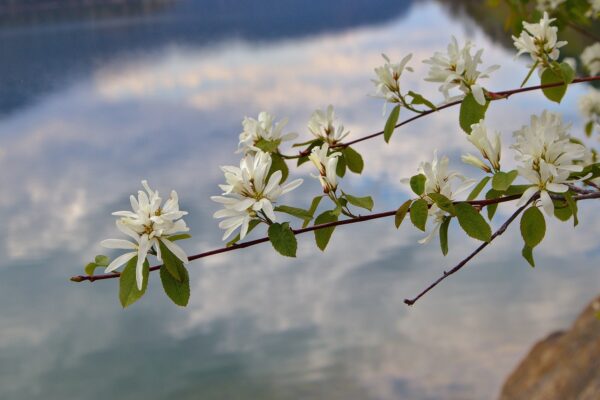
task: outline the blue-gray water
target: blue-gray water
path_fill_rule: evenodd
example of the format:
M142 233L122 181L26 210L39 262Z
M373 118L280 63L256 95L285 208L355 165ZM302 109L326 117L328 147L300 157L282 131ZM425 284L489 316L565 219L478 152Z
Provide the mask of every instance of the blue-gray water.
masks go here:
M272 5L219 24L198 10L197 2L184 2L155 14L117 19L72 21L1 27L0 122L0 218L3 228L0 235L0 398L5 399L437 399L494 399L504 378L536 339L568 324L598 289L598 230L600 215L588 204L581 204L581 226L551 222L546 240L536 252L538 267L531 269L520 258L520 236L515 226L464 270L448 280L410 309L402 303L477 245L454 228L449 256L442 257L436 244L417 245L420 234L406 223L398 232L388 219L338 229L325 254L316 249L310 235L301 236L297 260L279 257L268 244L191 263L192 299L185 310L170 304L153 275L147 295L130 309L120 309L116 281L74 284L67 280L101 249L98 241L118 235L110 212L128 208L128 197L144 178L163 193L177 189L194 238L182 244L190 254L220 246L221 233L211 216L218 206L210 201L222 178L218 165L237 163L235 151L242 118L265 110L290 118L290 128L309 138L304 125L313 109L333 103L354 137L382 128L381 101L366 95L374 91L370 79L383 51L396 59L413 51L415 72L407 75L402 84L439 99L436 86L421 81L427 70L421 61L446 46L450 33L485 48L484 63L504 65L486 85L497 90L518 86L526 70L523 62L484 36L474 24L453 19L434 2L353 2L346 18L338 8L293 11L291 18ZM350 193L374 195L377 212L396 207L410 194L400 180L413 174L420 160L429 159L436 148L450 156L454 167L474 176L476 172L459 164L459 155L470 148L457 125L457 110L447 110L398 131L389 145L378 139L358 145L366 160L363 177L349 176L341 183ZM558 110L581 131L575 104L584 87L575 87L560 107L549 106L538 92L491 105L488 124L502 131L505 144L510 142L511 132L527 122L529 114L545 107ZM306 165L293 174L305 177L305 187L289 195L289 205L306 206L318 189ZM513 209L506 205L499 216Z

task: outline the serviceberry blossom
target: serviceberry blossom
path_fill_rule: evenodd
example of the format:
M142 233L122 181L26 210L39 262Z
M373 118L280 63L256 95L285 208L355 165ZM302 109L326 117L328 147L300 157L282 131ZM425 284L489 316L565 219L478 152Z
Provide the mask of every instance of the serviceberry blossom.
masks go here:
M461 49L458 42L454 36L448 46L446 54L438 52L434 53L434 56L423 62L430 65L428 75L425 80L431 82L437 82L442 83L439 89L444 95L447 102L455 99L450 97L449 92L452 88L457 88L466 94L471 93L479 104L484 105L486 101L483 87L478 82L479 79L488 78L490 73L501 67L498 65L494 65L481 72L477 69L478 65L482 63L482 57L483 49L478 50L473 56L471 52L473 45L469 40L465 44Z
M410 67L405 66L412 57L412 54L409 54L402 59L399 63L391 63L387 55L381 54L385 61L384 65L374 69L377 78L372 80L376 87L376 97L383 98L388 103L396 104L399 103L403 103L400 87L400 79L402 74L405 69L411 72L414 70Z
M282 142L293 140L298 136L297 133L288 133L284 134L283 130L288 121L286 117L274 125L274 116L267 112L259 112L258 119L245 117L242 123L243 127L243 131L239 136L239 148L238 152L248 153L252 153L260 150L270 152L274 152Z
M475 156L470 154L464 155L462 157L463 162L470 164L483 170L488 173L494 171L500 171L501 144L500 133L495 131L491 141L488 137L487 130L483 119L480 122L471 126L472 130L470 135L466 137L480 152L484 159L489 161L490 165L488 165L482 160Z
M268 175L271 168L272 160L270 154L258 150L253 154L248 154L241 160L239 168L234 166L221 166L225 176L226 184L219 185L223 192L222 196L211 196L212 200L223 205L224 208L214 213L214 218L226 218L220 222L219 227L225 230L223 240L227 239L237 228L241 226L240 239L244 238L248 232L250 220L255 219L273 222L277 221L273 205L281 195L285 194L298 187L304 180L298 179L286 184L281 185L282 172L278 170Z
M422 244L428 243L438 231L445 216L450 215L439 208L427 195L431 193L438 193L443 195L450 200L456 200L456 196L469 189L475 181L467 179L462 175L455 171L448 170L449 159L445 156L438 160L437 151L434 151L434 156L432 162L422 162L418 169L418 173L426 176L424 194L424 199L430 204L429 215L434 221L434 226L430 233L424 238L418 241ZM460 181L459 187L453 188L453 182Z
M553 11L566 1L567 0L537 0L537 4L536 8L540 11Z
M589 71L590 75L597 75L600 71L600 42L596 42L596 43L585 48L581 54L581 59L583 64L585 68Z
M533 185L526 190L517 204L522 206L534 195L539 191L541 204L547 215L552 216L555 207L548 192L563 193L569 190L567 184L575 181L569 179L570 172L582 172L583 166L577 163L585 157L585 147L580 144L572 142L568 132L570 125L563 124L562 117L558 114L545 111L539 116L532 115L530 125L524 126L514 133L515 143L512 147L516 152L515 158L520 164L517 168L519 174Z
M596 89L591 89L588 93L580 97L578 104L581 113L587 121L593 122L597 126L595 127L600 127L600 90Z
M547 12L544 12L542 19L537 23L533 23L523 22L523 30L519 37L511 36L518 51L516 57L525 53L529 53L534 63L533 65L537 65L540 73L549 65L551 61L557 60L560 54L558 49L567 44L567 41L558 41L557 34L558 28L550 25L555 19L550 19Z
M188 263L187 255L182 248L168 238L179 233L189 232L189 229L182 217L188 213L179 209L179 202L177 193L172 191L168 200L161 206L162 200L159 195L158 191L153 191L145 180L141 183L146 191L138 191L138 197L130 196L130 202L133 211L122 211L114 212L113 215L120 217L116 222L116 226L120 231L134 240L133 242L121 239L109 239L102 241L101 245L107 248L133 250L118 257L109 264L105 272L110 273L137 256L136 273L137 288L141 290L143 283L143 265L147 258L147 254L153 250L159 261L162 261L160 246L161 243L171 252L184 263Z
M316 178L318 178L325 194L335 193L338 185L336 172L338 160L338 158L342 153L336 152L329 153L329 144L325 143L322 146L313 148L310 155L308 156L311 161L319 171L319 175L312 175Z
M340 124L336 126L335 122L336 122L334 107L330 104L325 111L321 110L315 110L311 116L308 124L308 128L315 137L322 140L332 146L341 142L350 132L344 130L344 126Z

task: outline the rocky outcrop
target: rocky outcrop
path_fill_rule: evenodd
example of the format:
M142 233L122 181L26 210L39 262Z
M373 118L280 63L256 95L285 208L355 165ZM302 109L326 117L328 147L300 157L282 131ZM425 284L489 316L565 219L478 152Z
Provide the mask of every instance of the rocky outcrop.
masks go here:
M600 321L597 317L600 301L600 297L588 305L569 330L562 332L556 332L536 344L505 382L500 395L499 400L519 400L523 399L532 400L595 400L600 399Z

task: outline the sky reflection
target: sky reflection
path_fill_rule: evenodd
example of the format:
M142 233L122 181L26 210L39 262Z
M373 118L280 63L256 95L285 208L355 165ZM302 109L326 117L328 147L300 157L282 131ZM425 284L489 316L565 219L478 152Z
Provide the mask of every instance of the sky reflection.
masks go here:
M420 80L427 69L419 62L447 43L437 32L453 33L462 40L469 35L485 50L485 64L505 63L486 86L496 90L517 86L525 67L475 29L468 31L432 3L412 8L406 17L383 24L269 43L228 40L208 49L189 45L167 46L145 53L118 57L0 121L0 169L0 184L7 194L0 199L0 215L5 227L0 237L4 257L0 262L0 397L13 399L118 398L270 398L385 399L494 398L504 378L535 339L567 324L583 304L597 293L597 234L600 218L587 204L581 206L582 223L573 238L571 225L553 222L547 238L537 252L539 268L532 270L519 258L519 234L513 229L462 272L410 309L402 302L467 253L476 244L454 229L449 257L442 258L436 244L416 246L419 235L405 225L397 232L390 221L368 222L357 228L339 228L326 254L315 248L310 235L300 237L298 260L283 259L264 245L207 259L191 265L192 297L188 309L176 309L161 292L155 275L144 300L123 312L116 297L116 281L74 285L66 280L99 251L99 240L117 235L110 212L128 207L128 197L145 177L163 193L176 187L195 237L182 245L191 253L219 246L221 233L211 216L217 207L209 201L222 177L217 166L237 162L236 148L241 119L266 109L280 117L290 116L289 128L307 136L304 125L313 109L332 103L355 137L382 128L381 102L370 97L372 69L381 63L381 51L395 58L413 51L415 72L405 77L404 85L439 99L436 87ZM350 193L374 193L377 211L393 208L409 195L399 178L413 175L419 161L430 158L435 148L443 149L455 167L473 175L474 171L459 164L459 154L470 147L456 126L456 111L447 110L400 130L388 146L378 139L359 145L367 166L364 177L343 180ZM529 94L492 105L488 122L502 131L504 143L543 104L541 94ZM575 86L560 109L567 120L577 121L574 101L584 88ZM316 194L320 190L305 167L297 173L306 177L305 190ZM308 199L292 192L290 204L307 207ZM575 253L563 252L567 243Z

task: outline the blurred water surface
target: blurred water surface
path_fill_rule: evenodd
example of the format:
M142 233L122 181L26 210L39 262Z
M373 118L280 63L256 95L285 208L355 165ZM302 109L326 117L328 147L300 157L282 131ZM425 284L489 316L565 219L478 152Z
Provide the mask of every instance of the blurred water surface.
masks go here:
M117 281L75 284L67 280L100 251L99 240L118 236L110 212L128 208L128 198L145 178L164 194L176 188L194 237L182 245L190 254L220 246L221 232L211 215L218 207L209 200L223 176L217 166L239 162L234 152L242 118L264 110L290 118L289 128L307 137L305 123L313 109L332 103L355 138L382 128L381 102L366 95L374 91L370 79L383 51L395 59L413 51L415 72L406 76L404 85L439 99L436 87L421 81L427 70L421 61L446 46L451 34L485 48L484 63L504 65L486 84L495 90L517 87L525 70L524 61L513 61L513 52L492 42L471 22L453 18L435 2L302 2L290 0L237 9L234 2L175 2L146 14L4 25L0 28L0 169L0 219L4 228L0 233L0 398L13 399L311 399L494 399L504 378L536 339L569 323L583 304L597 293L598 230L600 215L582 203L582 223L574 233L570 224L550 223L549 234L537 252L538 268L530 269L520 258L520 237L514 227L463 271L454 276L411 309L402 303L477 245L453 228L450 253L444 260L435 244L417 246L420 234L406 224L397 232L390 219L337 229L326 253L316 249L309 234L299 237L299 259L284 259L264 245L195 262L191 265L192 297L187 309L176 308L162 293L157 275L152 277L147 295L130 309L122 310L117 300ZM387 146L379 139L357 145L367 162L363 177L349 176L342 183L349 193L374 195L377 211L393 209L410 195L400 179L414 174L419 161L429 159L436 148L451 157L454 167L472 175L477 173L459 164L459 155L470 147L458 129L456 110L443 112L402 129ZM528 122L528 115L549 106L537 92L492 105L488 122L502 131L505 144L510 142L511 132ZM305 188L289 195L289 204L306 207L319 188L306 165L293 173L305 177ZM574 103L585 87L571 88L559 111L581 131ZM500 217L513 209L508 206L500 209Z

